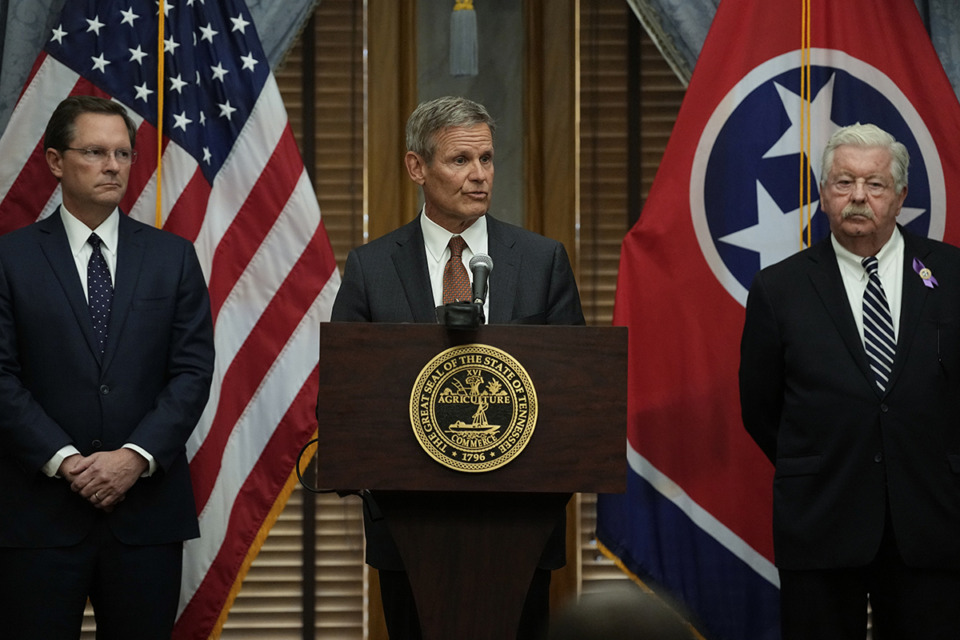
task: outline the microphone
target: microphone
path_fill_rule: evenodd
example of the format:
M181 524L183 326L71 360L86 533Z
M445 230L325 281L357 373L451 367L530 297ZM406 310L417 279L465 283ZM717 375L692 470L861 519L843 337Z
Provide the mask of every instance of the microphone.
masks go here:
M473 298L473 303L483 306L486 298L487 282L489 275L493 268L493 260L486 254L480 253L474 255L470 260L469 265L473 278L472 292Z

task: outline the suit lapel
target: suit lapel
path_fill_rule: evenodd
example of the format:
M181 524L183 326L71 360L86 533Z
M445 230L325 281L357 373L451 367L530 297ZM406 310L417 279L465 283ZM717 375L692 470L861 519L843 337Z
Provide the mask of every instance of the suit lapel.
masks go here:
M83 288L78 271L61 218L59 207L53 214L37 223L37 227L40 233L40 245L46 259L63 290L66 299L75 316L82 333L91 351L96 358L100 358L98 343L93 329L88 305L84 295Z
M404 227L407 232L398 238L396 249L392 257L397 274L403 288L407 303L411 311L415 323L437 323L437 318L432 291L433 291L426 262L423 236L418 217Z
M876 389L873 374L869 367L861 335L858 330L844 285L835 253L829 235L812 248L808 255L811 262L810 278L826 310L852 357L872 388Z
M489 303L490 313L489 324L505 324L511 322L514 300L507 292L518 291L517 284L521 263L521 257L515 249L515 238L508 233L509 227L487 214L488 250L494 265L489 277Z
M116 272L114 276L114 295L112 303L104 356L104 367L111 361L131 307L140 273L144 254L144 248L139 236L140 229L122 212L119 219Z
M887 389L892 388L903 367L917 329L922 325L920 321L929 290L915 272L912 264L914 259L926 260L931 250L930 245L923 243L901 228L901 233L904 240L904 262L897 350L889 383Z

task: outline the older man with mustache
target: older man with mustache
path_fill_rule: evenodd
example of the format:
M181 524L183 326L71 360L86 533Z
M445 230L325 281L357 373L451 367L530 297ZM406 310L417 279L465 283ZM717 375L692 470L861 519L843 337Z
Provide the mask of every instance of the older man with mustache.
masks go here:
M836 131L824 149L820 205L830 222L831 235L816 245L758 273L750 290L741 347L740 390L744 426L775 466L773 523L776 561L780 578L783 639L863 639L866 635L868 602L872 609L874 638L955 638L956 626L952 611L960 599L960 249L916 236L896 224L907 193L908 152L904 146L877 126L856 124Z

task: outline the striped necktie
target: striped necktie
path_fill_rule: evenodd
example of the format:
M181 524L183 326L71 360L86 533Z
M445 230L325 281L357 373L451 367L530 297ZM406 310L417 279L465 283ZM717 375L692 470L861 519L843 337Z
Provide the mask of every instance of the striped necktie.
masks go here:
M886 389L892 369L896 346L896 340L890 311L886 296L878 275L878 259L874 256L863 258L862 263L868 275L868 281L863 300L864 344L870 367L874 374L877 386L882 391Z

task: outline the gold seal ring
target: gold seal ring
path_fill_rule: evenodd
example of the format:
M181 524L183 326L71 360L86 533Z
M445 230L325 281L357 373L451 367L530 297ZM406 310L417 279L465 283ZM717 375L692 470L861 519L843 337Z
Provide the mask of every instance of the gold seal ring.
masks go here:
M491 471L506 465L522 452L533 434L537 421L538 405L535 387L523 366L509 354L492 346L480 344L468 344L445 350L436 356L423 368L412 389L409 407L411 426L422 449L437 462L456 471L477 473Z

